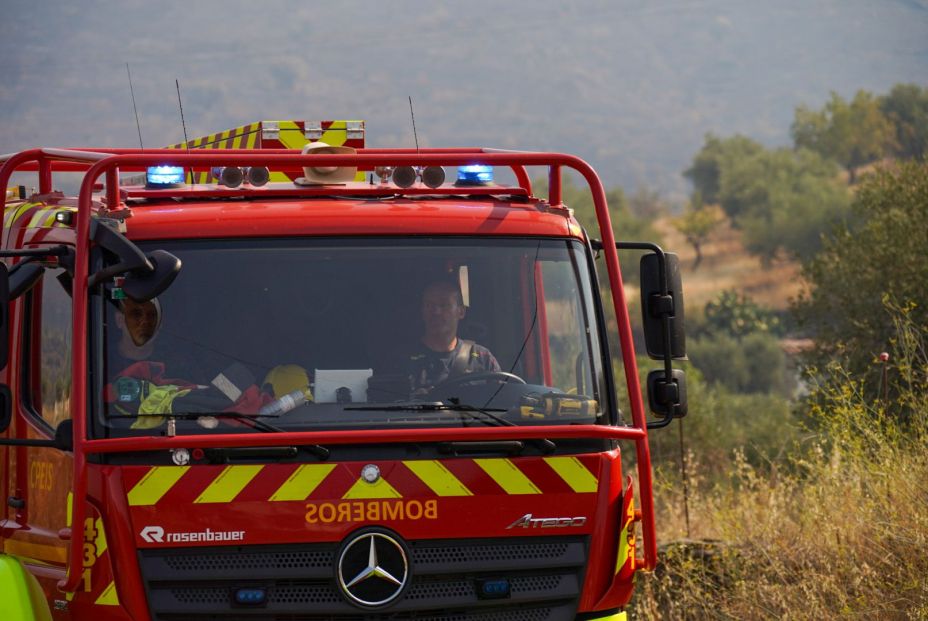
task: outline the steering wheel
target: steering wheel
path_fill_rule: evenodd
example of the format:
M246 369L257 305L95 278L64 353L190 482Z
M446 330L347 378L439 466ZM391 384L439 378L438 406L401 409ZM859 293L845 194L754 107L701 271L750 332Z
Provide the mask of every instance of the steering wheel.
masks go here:
M512 373L500 371L485 372L464 374L453 377L449 377L432 388L429 392L432 394L440 390L445 391L449 389L472 384L485 384L496 383L503 384L511 382L518 384L526 384L525 380L518 376Z

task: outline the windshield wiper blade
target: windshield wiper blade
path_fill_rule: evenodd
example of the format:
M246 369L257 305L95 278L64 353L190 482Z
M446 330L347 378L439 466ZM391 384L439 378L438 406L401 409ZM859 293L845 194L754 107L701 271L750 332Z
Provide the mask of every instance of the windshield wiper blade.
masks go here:
M284 429L261 420L257 416L235 412L183 412L181 413L159 413L113 416L109 418L122 418L155 417L177 420L198 420L208 418L218 419L223 418L245 421L250 428L266 433L285 433ZM329 459L330 450L320 445L303 445L304 449L323 460ZM211 428L201 424L206 429Z
M488 425L497 426L519 426L512 422L492 413L508 411L502 408L479 408L473 405L465 404L453 400L449 403L433 402L415 402L377 406L365 406L345 407L344 410L375 411L446 411L467 414L473 419ZM556 448L556 444L549 439L532 439L527 441L538 446L545 454L553 452Z
M376 406L348 406L342 409L349 411L423 411L427 412L436 411L464 411L460 408L471 408L474 406L463 406L459 404L448 404L437 402L408 402L410 403L387 404ZM483 411L490 411L503 412L507 410L499 408L491 408Z

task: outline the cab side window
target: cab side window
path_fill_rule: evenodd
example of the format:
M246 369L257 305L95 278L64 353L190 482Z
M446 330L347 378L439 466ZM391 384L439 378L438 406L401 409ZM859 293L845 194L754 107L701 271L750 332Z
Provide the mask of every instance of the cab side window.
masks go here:
M25 364L29 365L24 375L28 387L23 393L30 396L30 410L53 429L63 420L70 416L71 364L72 341L71 328L71 298L57 278L64 269L46 269L42 278L29 294L25 341L28 354L25 358Z

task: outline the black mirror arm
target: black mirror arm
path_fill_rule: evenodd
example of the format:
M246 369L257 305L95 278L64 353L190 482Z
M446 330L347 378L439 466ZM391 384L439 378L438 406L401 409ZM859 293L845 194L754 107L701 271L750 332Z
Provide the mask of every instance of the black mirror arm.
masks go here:
M56 448L63 451L69 452L73 451L73 422L69 419L59 424L55 431L55 437L49 440L37 439L0 438L0 446L27 446L51 448Z
M133 243L121 234L98 220L92 220L90 236L93 241L106 250L116 255L119 259L119 263L105 268L91 275L88 280L88 286L92 287L115 276L136 270L151 272L154 268L144 253Z
M33 260L44 257L52 256L59 257L64 257L74 253L69 247L62 245L45 248L29 248L0 251L0 258L11 257L29 257ZM9 268L11 273L17 269L20 263Z

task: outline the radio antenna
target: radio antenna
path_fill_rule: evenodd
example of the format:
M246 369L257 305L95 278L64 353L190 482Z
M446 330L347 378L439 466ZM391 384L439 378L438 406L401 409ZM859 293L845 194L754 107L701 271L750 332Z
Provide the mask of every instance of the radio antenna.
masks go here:
M190 155L190 147L185 122L178 79L175 79L179 107L184 137L184 142L186 149L186 153ZM193 167L191 165L190 172L190 183L195 183L195 176Z
M175 79L179 107L182 124L184 139L186 149L188 156L190 150L182 105L180 90L179 85L179 80Z
M416 147L416 152L419 156L419 146L416 129L414 114L412 101L411 96L408 96L409 102L412 125Z
M138 134L140 145L140 149L144 149L140 126L139 117L131 78L131 74L128 61L126 65L131 97L137 126Z

